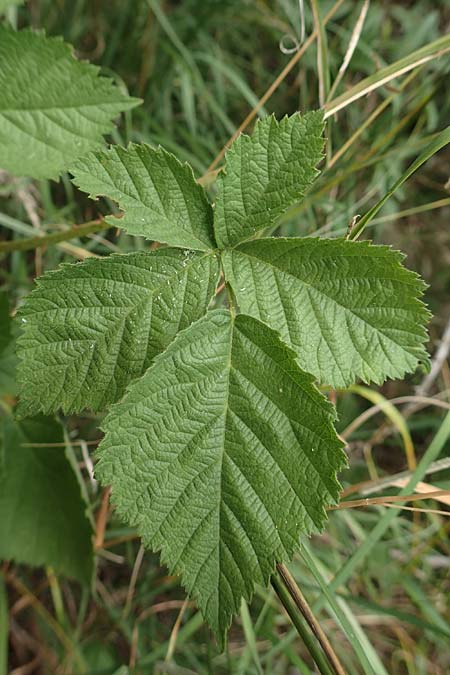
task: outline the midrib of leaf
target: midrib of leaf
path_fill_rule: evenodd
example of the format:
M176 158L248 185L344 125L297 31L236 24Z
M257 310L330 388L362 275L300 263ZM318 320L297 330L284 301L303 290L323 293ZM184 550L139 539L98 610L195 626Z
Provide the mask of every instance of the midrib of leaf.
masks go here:
M344 460L332 424L332 409L314 387L312 378L297 367L294 352L285 346L274 331L252 317L232 317L229 312L217 309L182 332L162 355L158 356L145 376L130 384L122 402L114 406L103 424L106 435L99 450L98 476L102 482L112 484L112 495L118 514L136 526L145 543L159 553L172 572L181 574L183 584L195 598L221 640L242 598L250 599L255 583L267 583L277 561L286 561L295 550L301 532L312 532L323 525L325 504L336 501L338 489L335 473ZM290 398L300 396L313 417L303 414L299 403L293 412L280 387L286 387ZM299 450L295 474L291 474L290 446ZM170 447L170 439L177 429L185 429L175 447ZM184 503L193 498L193 510L186 524ZM276 376L275 389L267 382L265 366ZM272 489L276 488L284 495L281 506ZM199 399L212 402L204 412ZM204 352L205 370L197 368ZM310 482L317 487L309 500ZM204 460L198 452L201 447L205 449ZM131 474L126 467L128 461L132 462ZM149 416L150 428L144 421Z
M148 203L146 197L138 187L123 158L120 154L115 153L127 174L137 194L133 194L126 190L126 186L121 186L120 190L130 198L135 201L139 210L145 211L146 208L159 215L171 227L173 223L172 218L168 216L163 201L156 185L152 178L152 174L151 170L140 154L136 155L141 163L159 201L160 209L155 209L154 203ZM189 203L179 182L179 178L175 173L172 166L168 163L167 167L180 190L180 194L182 197L189 215L192 215ZM204 247L205 242L202 240L181 221L177 221L177 227L189 234L197 243ZM108 167L102 164L102 167L108 176L110 185L113 189L117 189ZM106 222L117 224L117 216L110 216L106 218ZM120 200L113 198L114 201L120 204ZM125 213L128 210L124 208Z
M139 312L145 305L153 304L154 297L163 290L164 286L181 276L185 278L185 290L187 285L187 269L205 258L210 257L212 254L207 254L195 259L169 277L165 277L159 286L151 289L144 285L119 280L103 279L106 287L120 285L143 288L148 294L135 304L131 305L111 306L103 307L96 305L89 306L85 304L80 308L66 308L67 314L74 314L78 317L87 311L94 309L105 315L113 315L114 322L108 327L106 331L99 334L97 338L93 336L82 339L67 339L44 345L44 350L49 349L52 345L65 344L108 342L110 348L108 356L112 356L111 345L115 346L113 369L111 375L110 382L113 380L119 366L118 359L127 318L135 312ZM79 388L85 384L89 373L89 368L95 354L95 348L88 351L90 356L89 361L86 365L85 376ZM82 287L91 283L92 278L74 279L73 280ZM147 317L147 327L150 332L154 313L149 309L150 313ZM43 313L48 314L52 311L59 313L60 309L56 308L52 310L42 310L33 314L33 316ZM22 352L35 351L35 347L22 348ZM114 336L118 336L121 331L122 338L111 343ZM151 345L147 344L146 358ZM80 357L78 355L74 355L72 361ZM182 317L182 312L179 319L180 324ZM55 282L56 287L60 282Z
M248 210L246 200L246 196L244 192L244 180L240 181L241 196L242 204L246 217L253 218L263 214L267 217L271 210L264 206L258 209L262 201L273 193L279 191L279 185L276 184L279 179L279 175L272 176L270 174L271 156L269 152L267 154L267 183L261 193L260 198L257 203ZM280 174L285 166L296 156L296 149L291 149L287 158L284 158L284 162L282 166L278 167L278 173ZM241 175L246 176L244 169L243 164L245 157L245 153L241 151ZM289 204L283 208L281 205L275 208L279 211L279 217L289 208ZM284 180L283 185L290 187L296 183L295 177L288 182ZM251 233L248 238L253 238L255 233ZM268 145L270 148L271 140L269 136ZM291 137L294 130L292 128ZM272 127L270 133L273 133ZM239 244L243 242L241 240Z
M377 333L381 333L387 340L403 351L406 351L405 347L398 343L380 328L375 326L364 318L359 316L354 310L344 305L334 298L297 275L286 271L263 259L253 255L239 251L237 247L233 251L250 259L254 260L258 263L268 267L272 270L276 281L276 273L288 278L292 278L301 283L310 291L324 297L345 311L363 324L368 326ZM321 325L321 317L317 315L317 312L309 296L311 308L316 316L318 324ZM283 303L281 305L289 335L290 333L289 323L285 314ZM384 278L383 281L395 281L395 279ZM402 331L396 328L396 332L403 332L409 335L408 331ZM397 313L401 311L401 308L396 308ZM413 283L405 282L413 287ZM380 341L380 346L383 350L384 348ZM350 258L353 256L341 256ZM384 309L381 305L378 309ZM372 309L377 308L372 305ZM336 365L340 366L336 360ZM279 290L278 293L281 298ZM359 355L363 358L363 355Z
M219 575L224 578L229 582L225 574L222 570L223 566L222 559L221 543L223 539L221 535L222 531L222 508L224 488L223 480L224 478L223 466L225 454L227 427L227 421L229 413L229 409L230 377L232 365L232 356L233 336L234 320L230 325L230 335L228 356L227 363L227 370L226 395L224 403L223 420L223 428L222 445L220 457L220 491L217 496L218 517L217 530L217 545L219 553L219 558L218 562L219 568ZM220 626L220 610L219 603L216 603L217 607L216 616L216 624ZM233 596L233 588L230 587ZM209 605L210 599L207 600ZM248 539L247 533L245 533L247 538ZM234 560L233 556L230 557Z
M231 413L238 417L241 421L258 440L264 448L271 459L276 463L271 453L267 448L265 442L244 422L237 412L230 408ZM257 392L264 395L258 384L244 374L238 369L231 365L231 369L238 373L240 377L241 377L251 384ZM307 455L309 464L313 471L323 478L312 459L311 455ZM281 371L297 386L302 386L291 378L291 374L286 369L279 365L280 372ZM315 436L319 435L304 423L296 422L301 426L309 433ZM307 506L302 500L301 495L291 486L295 494L302 502L306 511L308 511ZM269 400L274 406L279 407L279 405L273 399L269 398ZM302 387L301 387L305 395L310 399L310 394ZM289 477L283 472L287 482L291 485ZM287 412L279 408L287 418ZM291 429L294 435L296 435L294 429L291 424ZM318 436L322 441L327 440L322 437ZM314 522L314 518L310 519ZM254 343L250 343L254 346Z

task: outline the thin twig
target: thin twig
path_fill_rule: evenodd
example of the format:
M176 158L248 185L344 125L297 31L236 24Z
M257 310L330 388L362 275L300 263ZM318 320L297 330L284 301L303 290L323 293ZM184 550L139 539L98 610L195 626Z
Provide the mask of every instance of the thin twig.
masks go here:
M58 232L22 239L0 242L0 253L16 251L25 251L35 249L49 245L67 241L68 240L84 236L106 229L111 226L101 219L96 220L87 222L80 225L76 225ZM94 256L91 252L87 252L91 255Z

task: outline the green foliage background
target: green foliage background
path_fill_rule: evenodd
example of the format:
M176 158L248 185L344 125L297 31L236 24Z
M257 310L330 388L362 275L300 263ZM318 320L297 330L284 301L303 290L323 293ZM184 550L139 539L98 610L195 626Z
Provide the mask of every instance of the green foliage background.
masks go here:
M222 147L291 57L278 48L301 35L297 1L247 2L242 0L167 2L156 0L108 3L32 0L22 6L7 9L7 18L19 27L44 28L48 35L60 35L132 95L143 99L143 105L125 114L109 139L121 145L131 141L162 145L192 165L198 177L204 173ZM23 565L5 564L2 569L8 591L11 669L37 658L36 672L113 673L125 666L132 672L265 673L311 672L311 662L272 593L259 589L249 611L245 604L232 628L228 651L220 656L194 607L185 607L175 645L169 641L184 595L175 578L168 577L152 554L142 555L134 531L110 515L92 588ZM450 553L447 518L442 515L373 507L332 512L326 534L306 543L291 567L349 673L446 673L450 668L448 644L450 629L448 566ZM370 209L449 119L449 58L444 55L354 102L329 121L328 165L303 204L284 215L276 235L345 234L351 218ZM430 286L426 299L433 314L430 349L433 356L444 331L449 310L448 150L434 157L395 194L368 228L367 236L407 252L407 266L421 274ZM447 32L450 19L448 2L388 3L372 2L355 53L336 96L375 71L402 58ZM2 172L0 208L1 240L10 240L42 232L48 234L111 212L113 205L105 200L94 203L75 189L65 175L59 183L12 177ZM2 255L0 281L13 310L31 289L35 275L93 252L101 254L145 249L146 241L110 230L34 251ZM386 435L386 418L378 413L349 436L350 469L340 476L344 486L407 470L404 437L395 429ZM283 115L320 106L316 45L311 46L260 112ZM98 517L103 496L89 477L88 449L97 444L99 417L85 415L64 420L72 458L80 465L92 516ZM327 28L322 61L334 82L362 4L343 1ZM417 459L425 453L442 422L444 411L433 406L404 417ZM14 357L10 346L0 344L0 390L5 410L15 402ZM338 393L337 402L342 432L370 404L356 392ZM413 394L424 376L418 373L404 382L388 382L379 392L388 399ZM429 394L437 401L448 401L449 375L445 363ZM446 469L424 479L443 490L450 486L450 473ZM344 583L327 588L327 582L354 559L355 565ZM377 537L372 533L386 513L393 517L388 529ZM306 36L313 31L313 17L306 2ZM332 158L356 132L358 136L335 162ZM428 501L412 505L446 510L444 505ZM0 656L5 642L5 622L0 620ZM363 549L368 553L360 565L353 556ZM333 3L318 3L322 17ZM396 494L399 488L385 487L379 494ZM444 460L450 453L444 442L440 456ZM349 622L343 638L342 617ZM169 664L160 664L169 653ZM57 432L52 441L62 442ZM8 325L3 311L2 327Z

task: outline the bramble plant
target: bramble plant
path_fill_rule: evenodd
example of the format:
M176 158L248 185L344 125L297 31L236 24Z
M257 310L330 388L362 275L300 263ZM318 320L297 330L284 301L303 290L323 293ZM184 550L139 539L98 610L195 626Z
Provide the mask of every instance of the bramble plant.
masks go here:
M289 561L298 547L300 537L324 529L327 506L338 502L340 488L336 474L347 464L342 442L334 429L335 409L317 387L345 388L358 380L380 383L389 377L400 378L428 361L425 347L428 312L421 299L425 283L402 265L403 254L386 247L348 239L263 237L287 209L301 201L317 174L323 151L323 112L259 120L250 136L240 135L228 151L210 203L207 191L196 182L192 169L163 149L134 144L86 153L90 139L100 137L113 115L137 103L109 84L98 89L91 66L76 63L62 42L27 32L17 33L3 29L5 39L43 58L60 52L59 73L66 73L52 96L53 112L39 110L39 97L29 90L30 126L13 133L33 135L29 175L54 177L67 167L78 187L94 198L104 196L116 202L124 215L107 217L107 223L164 245L159 248L66 265L43 275L18 312L22 332L19 342L20 413L26 415L109 410L101 425L105 436L97 452L96 478L112 488L111 498L119 515L138 530L146 547L161 553L161 558L195 600L221 645L242 598L251 599L255 583L267 585L277 563ZM7 148L7 169L23 174L22 160ZM81 79L68 94L63 79L76 65ZM17 130L17 121L10 109L0 113ZM65 151L68 133L81 138ZM11 43L5 52L13 66ZM51 148L39 159L46 144Z

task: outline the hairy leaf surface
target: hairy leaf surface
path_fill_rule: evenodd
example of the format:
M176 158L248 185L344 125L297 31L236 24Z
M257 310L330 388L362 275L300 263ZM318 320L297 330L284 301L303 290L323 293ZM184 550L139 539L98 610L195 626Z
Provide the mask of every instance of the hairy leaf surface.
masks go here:
M19 341L19 377L22 393L22 413L33 414L37 411L50 412L60 408L66 412L89 408L100 410L121 396L128 382L143 373L157 353L166 348L176 334L204 314L213 295L218 275L218 263L214 255L166 248L151 252L142 252L110 256L104 259L91 259L79 264L69 264L46 274L38 280L37 287L27 299L20 311L23 333Z
M326 517L324 507L338 499L339 489L335 472L345 463L341 444L332 425L334 409L313 385L313 378L297 366L294 353L281 342L277 333L255 319L241 314L234 320L227 310L214 310L180 334L140 380L131 383L123 400L112 408L103 425L107 435L99 447L96 474L104 484L112 484L112 498L120 515L138 528L145 544L160 553L171 571L180 574L184 586L195 597L205 617L221 642L242 597L251 598L255 583L266 584L277 561L289 560L298 545L300 533L321 529Z
M212 208L207 199L205 191L195 180L191 167L178 161L172 154L161 148L156 150L145 144L131 144L126 149L115 145L108 150L91 154L79 161L70 169L76 185L93 197L106 196L115 201L125 213L122 218L110 217L106 221L131 233L174 246L178 246L200 250L207 250L215 247L212 222L213 218Z
M301 115L297 113L278 122L274 115L258 121L251 136L240 135L226 154L225 171L219 175L214 221L215 236L219 247L232 246L254 235L259 230L272 226L283 212L301 200L309 186L318 173L316 166L322 157L323 139L323 115L320 110Z
M0 443L2 450L3 470L0 475L0 558L33 565L50 565L59 573L72 577L83 583L89 584L93 570L92 527L86 512L87 506L82 496L80 484L63 447L30 447L26 444L52 442L63 443L64 439L61 426L51 419L40 417L17 424L10 418L5 418L0 433Z
M300 365L322 383L336 387L346 386L358 379L380 383L388 377L399 378L416 368L419 362L427 363L428 359L424 346L427 336L425 327L429 314L420 299L425 286L418 276L401 265L404 255L385 246L372 245L368 242L354 242L341 239L329 240L315 238L287 239L276 238L244 243L234 250L224 252L223 259L226 279L231 284L242 311L256 317L280 331L282 338L296 350Z
M48 38L43 34L25 30L17 32L5 26L0 27L0 167L14 174L30 176L36 178L55 178L76 159L91 150L102 145L102 136L113 129L112 121L120 112L136 106L139 102L123 93L107 78L98 76L99 68L74 59L71 47L59 38Z

